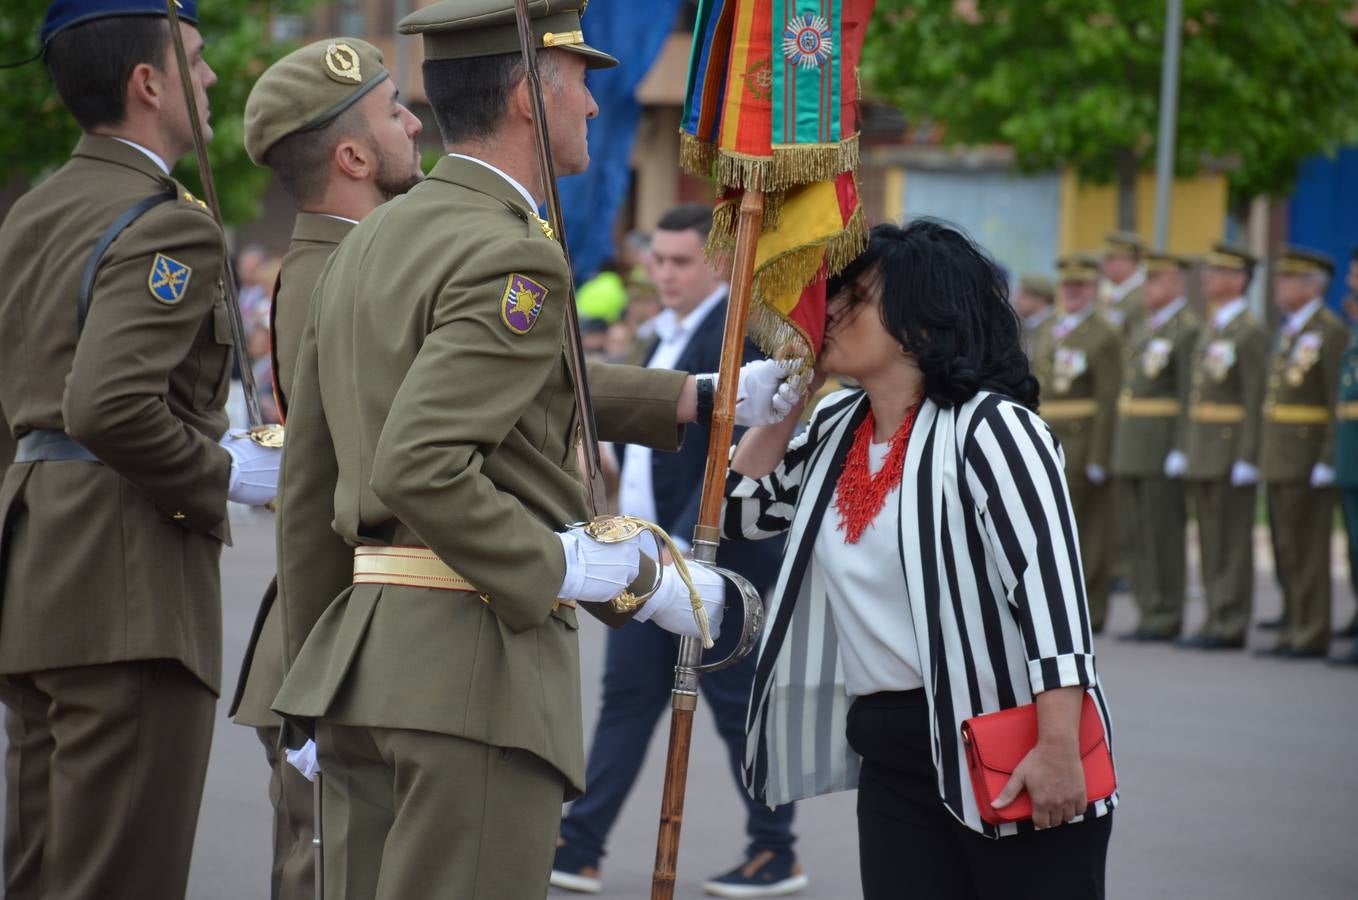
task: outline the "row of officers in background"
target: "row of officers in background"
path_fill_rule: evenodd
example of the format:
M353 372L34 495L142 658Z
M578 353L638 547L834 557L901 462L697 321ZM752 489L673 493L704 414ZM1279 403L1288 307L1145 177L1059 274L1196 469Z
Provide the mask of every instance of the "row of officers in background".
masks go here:
M1272 330L1250 310L1245 296L1260 261L1244 248L1221 242L1201 261L1146 250L1136 234L1114 233L1100 255L1079 253L1060 258L1058 281L1024 276L1015 298L1035 374L1041 383L1041 415L1060 439L1077 523L1092 627L1103 630L1116 568L1127 574L1139 613L1138 627L1122 637L1139 641L1168 641L1203 650L1244 649L1251 618L1255 568L1254 528L1261 484L1284 606L1276 644L1262 653L1288 659L1327 657L1331 636L1331 537L1336 499L1342 498L1352 573L1358 567L1358 339L1323 302L1336 267L1330 258L1303 248L1286 247L1271 267L1279 324ZM1199 631L1184 635L1188 522L1190 509L1196 523L1206 617ZM1194 266L1200 266L1205 309L1199 316L1187 299L1187 280ZM1358 290L1357 250L1347 272L1349 288ZM1333 661L1358 666L1358 647Z

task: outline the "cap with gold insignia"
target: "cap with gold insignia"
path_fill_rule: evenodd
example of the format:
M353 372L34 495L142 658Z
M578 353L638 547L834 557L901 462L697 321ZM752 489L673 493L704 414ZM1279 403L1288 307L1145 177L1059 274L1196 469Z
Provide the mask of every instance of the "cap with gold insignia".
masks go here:
M476 58L521 52L513 0L442 0L402 18L398 26L400 34L418 34L424 36L424 58L431 60ZM581 22L588 0L529 0L527 5L538 49L557 48L582 55L589 69L618 66L618 59L585 43Z
M1206 256L1204 262L1208 267L1248 272L1252 271L1258 260L1250 251L1241 245L1228 242L1217 242Z
M98 19L139 16L144 17L169 17L164 0L54 0L48 6L40 34L41 43L45 47L56 34L69 27ZM198 20L195 0L175 0L177 16L185 22L196 25Z
M1276 265L1276 273L1280 275L1302 275L1321 274L1328 277L1333 275L1335 268L1334 260L1327 255L1310 249L1294 246L1285 246L1279 254Z
M1159 252L1151 252L1145 255L1146 270L1150 273L1181 272L1190 268L1191 264L1188 259L1174 254Z
M1115 231L1106 235L1104 244L1103 255L1108 256L1125 256L1140 257L1145 249L1145 244L1141 237L1134 232L1124 231Z
M1064 283L1075 283L1094 282L1098 280L1100 273L1099 260L1097 256L1090 253L1079 252L1064 255L1058 259L1057 266L1060 281Z
M246 151L254 163L261 166L268 150L280 140L292 134L323 128L388 77L382 53L373 45L355 38L344 37L315 42L291 52L268 67L252 88L246 103L244 117Z
M1050 302L1054 300L1055 294L1055 285L1052 279L1044 276L1033 274L1025 274L1020 277L1019 284L1020 291L1037 296L1046 298Z

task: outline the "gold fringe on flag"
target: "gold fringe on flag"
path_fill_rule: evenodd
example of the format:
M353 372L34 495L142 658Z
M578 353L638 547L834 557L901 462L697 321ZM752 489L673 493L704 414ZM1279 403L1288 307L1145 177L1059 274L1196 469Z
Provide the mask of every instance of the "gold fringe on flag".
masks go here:
M838 143L810 145L773 145L771 156L753 156L722 150L717 151L715 163L715 177L720 186L745 188L751 185L756 174L765 191L770 192L813 182L833 180L838 174L858 168L860 155L858 135L854 135ZM698 150L689 150L694 158L698 158Z

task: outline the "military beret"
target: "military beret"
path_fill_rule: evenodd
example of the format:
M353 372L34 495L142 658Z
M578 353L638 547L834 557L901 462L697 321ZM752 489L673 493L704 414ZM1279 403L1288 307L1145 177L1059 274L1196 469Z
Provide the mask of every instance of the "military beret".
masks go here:
M1191 262L1186 258L1172 254L1159 252L1147 253L1145 258L1147 271L1151 273L1164 272L1177 272L1189 269Z
M268 67L251 89L244 111L245 147L252 161L261 166L268 150L290 134L323 128L389 76L381 52L371 44L358 39L345 37L315 42L291 52Z
M1114 231L1105 236L1104 255L1124 255L1139 256L1145 249L1145 245L1140 236L1133 232L1123 231Z
M424 40L424 57L429 60L477 58L521 52L514 0L442 0L402 18L398 25L400 34L421 34ZM534 35L540 49L557 48L582 55L589 68L604 68L619 65L617 59L585 43L581 20L589 0L528 0L528 9Z
M1299 275L1322 274L1328 277L1333 275L1335 268L1334 260L1325 254L1305 248L1293 246L1286 246L1279 255L1276 266L1276 273L1282 275Z
M1208 267L1250 272L1258 260L1250 251L1240 245L1227 242L1219 242L1213 245L1212 251L1207 254L1204 261Z
M1100 274L1099 261L1096 255L1089 253L1071 253L1060 257L1057 262L1061 282L1093 282L1098 280Z
M1023 274L1019 280L1019 287L1022 292L1046 298L1049 302L1053 300L1055 295L1055 285L1051 278L1035 274Z
M98 19L135 16L169 17L164 0L54 0L48 7L40 34L41 43L45 47L56 34L69 27ZM178 18L195 26L198 20L195 0L176 0Z

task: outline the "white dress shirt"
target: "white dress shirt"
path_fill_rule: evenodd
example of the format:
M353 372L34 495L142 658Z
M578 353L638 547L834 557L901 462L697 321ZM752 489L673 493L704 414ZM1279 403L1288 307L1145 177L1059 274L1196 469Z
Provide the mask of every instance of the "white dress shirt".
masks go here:
M1146 273L1144 269L1139 268L1128 279L1118 284L1110 284L1108 291L1109 302L1118 303L1129 294L1144 283L1146 279Z
M1283 335L1288 338L1292 338L1306 327L1310 320L1323 304L1323 298L1317 297L1298 310L1289 315L1283 322Z
M1217 331L1223 330L1235 318L1245 311L1247 307L1247 301L1245 297L1241 296L1219 307L1213 314L1212 320L1213 328Z
M666 309L653 319L659 342L646 367L652 369L673 369L684 352L694 332L715 306L726 297L728 288L724 283L686 316L681 317L671 309ZM652 522L656 521L657 515L651 469L652 453L651 448L629 443L625 448L619 498L619 512ZM688 548L684 536L672 535L683 550Z
M531 209L535 211L540 207L538 203L523 185L505 172L487 161L479 158L457 153L448 153L447 155L454 158L472 161L489 169L503 178L520 193Z
M165 162L159 155L147 148L135 142L119 137L114 137L114 139L136 149L151 159L164 174L168 175L170 172L169 168Z
M1186 297L1178 297L1150 317L1148 324L1148 330L1153 332L1159 329L1186 305Z
M1064 315L1056 323L1053 330L1053 335L1056 340L1061 340L1073 331L1095 311L1095 303L1090 303L1082 311Z

